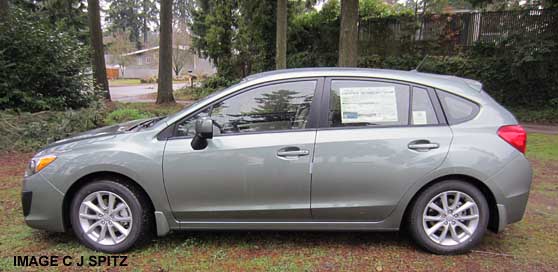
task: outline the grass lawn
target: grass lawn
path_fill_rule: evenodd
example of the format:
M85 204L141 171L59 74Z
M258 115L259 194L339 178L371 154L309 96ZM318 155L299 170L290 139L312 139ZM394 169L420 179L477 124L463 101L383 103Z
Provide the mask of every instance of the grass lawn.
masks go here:
M131 86L136 85L145 84L147 83L141 83L140 79L115 79L113 80L109 80L109 86L117 87L120 86ZM189 81L177 80L173 80L173 84L183 83L187 83ZM149 83L152 84L157 84L155 83Z
M121 86L141 85L140 79L116 79L112 80L109 80L109 86L116 86L114 87Z
M166 237L153 240L148 245L129 252L126 270L173 271L254 271L399 271L416 270L439 271L558 271L558 212L558 136L529 134L528 155L534 168L534 181L525 217L521 222L509 226L500 234L489 233L478 248L468 254L456 256L436 256L417 249L403 233L333 232L192 232L174 233ZM21 175L31 154L14 153L0 156L0 209L4 218L0 222L0 270L20 270L13 267L13 255L71 255L75 260L79 256L104 255L81 246L71 234L50 233L29 228L24 224L20 204ZM45 270L55 270L57 266Z
M186 91L190 88L186 88L182 89L174 90L173 93L174 99L177 101L195 101L201 98L202 97L195 96L191 94L193 93ZM152 99L157 99L157 93L150 93L145 95L141 98Z

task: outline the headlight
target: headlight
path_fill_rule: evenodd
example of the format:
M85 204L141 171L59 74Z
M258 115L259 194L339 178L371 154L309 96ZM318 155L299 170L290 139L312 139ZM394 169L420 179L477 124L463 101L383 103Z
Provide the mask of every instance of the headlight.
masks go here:
M30 176L40 171L51 163L56 160L57 157L54 155L46 155L44 156L38 157L31 159L25 172L25 177Z

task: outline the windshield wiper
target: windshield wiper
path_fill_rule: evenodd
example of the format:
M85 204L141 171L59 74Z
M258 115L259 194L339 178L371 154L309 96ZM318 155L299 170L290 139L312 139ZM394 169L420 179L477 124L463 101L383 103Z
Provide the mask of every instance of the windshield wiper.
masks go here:
M131 130L139 129L148 128L155 124L157 121L161 120L166 117L164 116L160 116L162 117L158 117L148 120L147 120L129 128L128 131L133 131Z

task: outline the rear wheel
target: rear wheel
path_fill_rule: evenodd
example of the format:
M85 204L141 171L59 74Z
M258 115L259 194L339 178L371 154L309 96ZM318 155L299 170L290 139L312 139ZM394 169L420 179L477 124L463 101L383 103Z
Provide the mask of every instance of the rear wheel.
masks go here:
M151 213L148 208L141 203L148 203L143 199L143 195L134 187L129 185L110 180L99 180L88 184L79 190L73 198L70 209L70 216L73 230L82 243L95 250L111 253L123 252L139 242L149 240L151 231L150 228L152 224Z
M410 231L415 241L422 247L431 252L438 254L454 254L466 252L480 242L487 228L489 216L489 207L483 194L475 186L462 181L452 180L438 183L428 188L420 194L414 203L410 214L409 223Z

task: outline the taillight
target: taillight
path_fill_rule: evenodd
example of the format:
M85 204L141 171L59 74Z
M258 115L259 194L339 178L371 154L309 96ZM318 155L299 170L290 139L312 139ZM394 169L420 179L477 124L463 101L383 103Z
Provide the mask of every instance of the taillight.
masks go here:
M508 143L520 151L520 152L525 153L526 149L526 145L527 135L524 129L519 125L509 125L500 127L498 131L498 135Z

